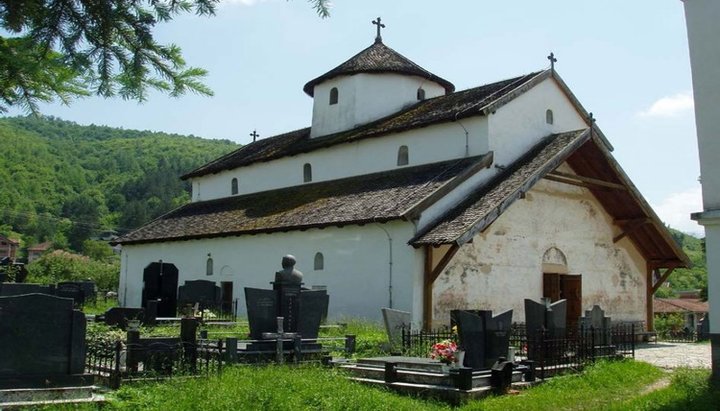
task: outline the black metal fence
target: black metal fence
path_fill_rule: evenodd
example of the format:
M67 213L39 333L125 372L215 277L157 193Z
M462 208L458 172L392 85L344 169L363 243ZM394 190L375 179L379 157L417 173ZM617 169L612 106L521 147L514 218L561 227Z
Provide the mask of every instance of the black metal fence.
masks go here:
M432 345L441 341L449 339L454 339L458 336L448 327L431 330L415 330L403 327L402 330L402 346L404 355L420 357L427 357L431 350Z
M658 340L668 342L694 343L699 340L697 331L686 329L682 330L669 330L658 332L657 335Z
M99 383L112 388L117 388L124 382L152 379L162 379L180 376L195 376L221 372L223 365L223 340L211 341L199 339L196 343L159 341L155 342L149 339L139 343L128 343L120 341L97 340L88 342L86 346L86 372L95 375Z
M634 356L636 336L636 326L632 324L617 324L608 329L582 328L559 335L543 330L528 333L526 326L522 323L511 324L509 339L509 348L515 351L515 358L510 360L534 360L540 379L558 372L573 372L596 360L606 358L610 359ZM402 328L402 346L404 355L427 357L433 344L446 339L455 339L456 335L451 329L445 328L427 331Z

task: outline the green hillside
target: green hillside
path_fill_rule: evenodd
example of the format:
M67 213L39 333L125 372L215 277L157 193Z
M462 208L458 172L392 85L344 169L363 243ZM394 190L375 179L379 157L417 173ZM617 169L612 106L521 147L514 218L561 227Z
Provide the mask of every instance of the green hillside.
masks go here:
M0 233L21 237L25 246L52 239L58 247L69 246L79 251L84 240L105 230L115 230L122 233L134 228L189 200L190 189L189 184L180 180L179 176L208 161L237 148L236 144L227 140L210 140L197 137L144 131L127 130L101 126L84 126L53 118L15 117L0 119L0 144L2 148L0 159Z
M695 237L670 228L671 233L676 242L680 245L691 260L693 267L689 269L676 269L667 280L669 287L661 287L655 296L662 297L671 297L675 296L677 291L692 290L705 290L702 292L707 292L707 272L705 256L705 239L700 239Z

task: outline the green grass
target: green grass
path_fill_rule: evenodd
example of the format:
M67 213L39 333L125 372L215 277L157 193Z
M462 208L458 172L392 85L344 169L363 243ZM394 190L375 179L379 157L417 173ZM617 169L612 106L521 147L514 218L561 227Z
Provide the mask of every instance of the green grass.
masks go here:
M102 409L111 410L243 410L247 409L274 410L453 410L443 403L397 394L382 388L366 386L346 380L343 370L309 366L270 366L235 366L226 368L221 376L150 383L123 386L119 391L109 394L109 403ZM455 410L666 410L716 410L720 400L717 389L713 391L708 382L709 372L705 370L680 370L674 375L670 386L643 394L649 386L668 375L646 363L629 361L597 363L581 374L556 377L516 395L499 396L471 402ZM52 409L70 409L93 410L98 406L83 405L75 407L56 407Z
M96 315L105 313L109 309L118 305L118 301L115 299L104 300L103 298L98 298L95 302L91 302L84 305L82 311L86 314L92 314Z
M499 396L467 404L462 410L525 410L529 411L542 410L598 410L605 409L614 403L631 399L646 386L661 378L663 374L660 370L646 363L630 361L620 361L618 362L600 362L588 368L582 374L562 376L553 378L538 386L530 389L518 395Z
M707 410L712 410L720 408L720 386L713 387L709 381L710 374L709 370L695 369L682 369L675 372L672 378L670 386L649 393L615 405L609 410L638 410L649 411L653 410L674 411Z
M430 410L447 407L441 404L398 395L389 391L366 386L348 381L340 370L308 366L295 367L283 366L235 366L226 370L221 377L179 381L132 387L124 387L116 393L108 408L112 409L175 410L243 410L247 409L282 410Z

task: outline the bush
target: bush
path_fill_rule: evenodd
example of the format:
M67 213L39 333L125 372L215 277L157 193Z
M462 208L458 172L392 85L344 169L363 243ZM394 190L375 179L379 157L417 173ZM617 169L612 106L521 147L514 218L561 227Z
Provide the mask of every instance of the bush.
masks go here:
M27 266L28 272L28 282L47 284L53 284L63 281L93 280L99 290L114 290L118 289L120 268L118 262L106 262L96 261L89 258L62 250L56 250L45 255Z

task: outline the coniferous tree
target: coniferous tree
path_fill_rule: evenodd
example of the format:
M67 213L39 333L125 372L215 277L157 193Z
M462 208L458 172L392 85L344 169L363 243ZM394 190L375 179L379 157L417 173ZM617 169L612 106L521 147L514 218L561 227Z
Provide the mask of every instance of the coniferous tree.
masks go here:
M187 66L177 45L160 45L153 36L153 30L157 24L171 20L180 13L192 12L199 15L213 16L218 0L0 0L0 112L11 106L19 106L31 112L37 112L39 102L49 102L58 99L67 104L72 98L95 94L108 97L118 95L126 99L145 100L149 89L156 89L177 96L190 92L211 96L212 91L199 81L206 75L206 70ZM328 14L328 0L309 0L323 18Z

